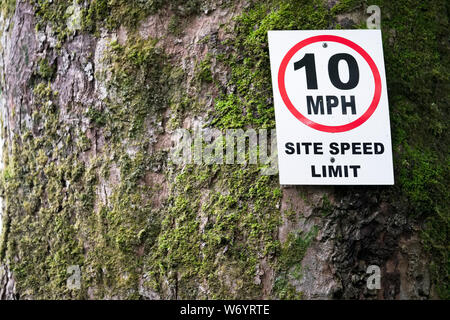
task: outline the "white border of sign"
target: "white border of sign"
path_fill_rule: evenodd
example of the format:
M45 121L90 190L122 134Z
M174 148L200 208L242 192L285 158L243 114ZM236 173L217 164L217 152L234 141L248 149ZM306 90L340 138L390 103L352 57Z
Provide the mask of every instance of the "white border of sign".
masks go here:
M268 35L276 122L280 184L285 185L390 185L394 184L388 100L381 34L381 30L318 30L310 31L296 30L294 31L269 31ZM313 53L317 59L317 81L320 85L330 80L325 61L331 56L344 50L353 55L358 62L361 79L359 86L354 90L359 113L352 118L351 115L322 115L312 114L310 118L305 112L306 96L312 93L322 94L325 102L326 95L337 94L328 87L321 90L307 90L304 70L303 74L292 72L294 62L307 53ZM339 70L344 70L345 63L340 62ZM313 145L322 147L314 152ZM384 152L378 154L374 152L376 148ZM280 84L288 89L280 89ZM349 92L341 91L343 96ZM343 151L348 145L351 149Z

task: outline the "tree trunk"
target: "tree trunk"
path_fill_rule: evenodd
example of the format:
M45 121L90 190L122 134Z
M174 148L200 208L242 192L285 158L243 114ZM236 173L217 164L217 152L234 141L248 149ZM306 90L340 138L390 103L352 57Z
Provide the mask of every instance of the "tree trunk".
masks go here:
M1 3L0 106L2 124L0 276L0 299L111 299L115 298L176 299L300 299L415 299L448 298L448 136L446 110L449 100L448 2L386 1L242 1L136 1L64 1L6 0ZM267 30L357 28L365 25L366 7L375 3L380 5L393 138L396 186L279 186L277 175L262 174L263 164L236 164L178 163L169 156L179 128L193 133L210 127L224 132L228 129L272 129L275 125L267 43ZM381 288L367 285L380 268Z

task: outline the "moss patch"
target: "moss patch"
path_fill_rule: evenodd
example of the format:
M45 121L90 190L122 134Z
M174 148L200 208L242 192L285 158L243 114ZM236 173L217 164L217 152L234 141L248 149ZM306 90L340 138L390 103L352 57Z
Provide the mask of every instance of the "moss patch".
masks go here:
M177 175L173 184L167 210L164 216L161 233L158 238L158 246L150 257L148 263L151 267L149 284L159 292L166 279L170 281L174 287L178 287L178 298L184 299L193 298L250 298L259 296L259 286L253 282L261 256L272 256L275 252L273 242L279 222L279 212L277 208L281 195L272 191L278 187L275 180L259 175L258 167L252 166L246 170L233 166L196 166L190 165ZM185 286L203 283L206 292L198 292L198 286L190 291Z
M5 170L3 171L1 184L3 197L7 200L4 215L6 223L0 246L1 258L8 260L17 281L18 290L25 295L47 298L54 298L66 295L74 297L65 286L67 266L73 264L82 264L84 259L82 242L79 238L73 224L74 219L93 207L93 184L95 178L89 170L85 170L82 164L77 161L76 155L79 151L73 147L70 139L59 139L61 127L58 121L58 112L53 103L55 95L48 86L42 83L35 88L34 93L40 116L34 112L33 124L43 128L40 135L35 135L28 129L24 129L23 134L13 137L10 156L5 153ZM73 167L83 167L80 173L73 175ZM66 137L74 132L66 131Z
M119 141L124 138L136 138L143 135L145 121L152 120L154 124L162 121L162 110L166 107L170 88L179 80L176 74L172 74L167 58L161 50L155 47L156 41L152 40L144 40L132 37L124 47L116 42L110 43L110 49L107 55L110 60L111 79L108 83L108 89L110 93L106 102L107 108L101 111L102 119L92 112L93 120L100 124L105 123L108 133L114 141Z

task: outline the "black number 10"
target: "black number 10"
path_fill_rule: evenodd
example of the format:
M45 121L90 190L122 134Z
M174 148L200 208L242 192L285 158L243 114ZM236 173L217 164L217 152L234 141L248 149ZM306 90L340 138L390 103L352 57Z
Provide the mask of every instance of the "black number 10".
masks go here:
M354 57L349 54L343 53L333 55L329 60L328 65L328 72L330 80L335 87L342 90L349 90L354 88L358 85L359 81L359 70L357 62ZM294 63L294 70L298 70L305 66L307 84L307 88L311 90L314 89L318 89L317 77L314 54L307 53L302 59ZM341 81L338 68L338 64L341 60L345 60L349 69L349 80L345 83Z

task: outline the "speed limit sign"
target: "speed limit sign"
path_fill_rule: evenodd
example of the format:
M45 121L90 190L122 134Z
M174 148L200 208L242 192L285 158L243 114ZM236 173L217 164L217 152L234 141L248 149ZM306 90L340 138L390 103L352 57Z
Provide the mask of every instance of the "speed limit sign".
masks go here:
M321 184L325 185L352 184L382 185L394 184L387 90L380 30L325 30L323 31L269 31L268 35L275 109L280 180L280 184Z

